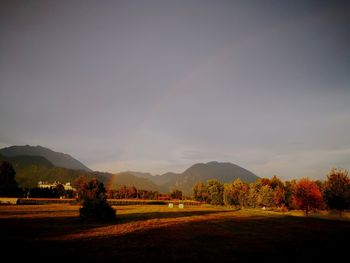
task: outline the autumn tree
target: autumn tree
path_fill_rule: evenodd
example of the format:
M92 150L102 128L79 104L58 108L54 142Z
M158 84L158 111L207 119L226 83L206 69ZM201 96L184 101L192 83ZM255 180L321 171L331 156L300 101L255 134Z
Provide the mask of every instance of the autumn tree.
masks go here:
M268 207L273 206L274 194L273 190L270 186L271 181L267 178L263 178L257 180L249 185L248 200L248 202L249 206L253 207L268 206Z
M245 183L238 178L231 183L225 184L224 187L224 203L227 205L234 205L243 207L247 205L248 201L249 189L249 185Z
M208 190L206 185L202 182L197 182L193 187L193 195L195 200L198 201L203 202L207 202L208 200Z
M269 185L270 187L271 181L269 178L261 178L260 181L262 186L267 185Z
M239 205L238 196L238 192L236 188L234 187L233 182L232 183L228 183L224 185L224 204L226 205L235 206Z
M80 195L80 189L83 189L88 180L86 176L79 176L73 183L74 188L77 190L77 195L78 199L81 199L79 195Z
M284 182L285 198L285 202L286 206L290 208L294 208L293 195L293 190L296 183L296 181L294 180L290 181L286 181Z
M233 183L236 188L239 189L239 196L238 194L239 205L242 207L248 206L249 187L249 184L244 182L239 178L233 182Z
M134 186L133 186L129 188L128 194L128 198L137 198L138 196L138 191L136 187Z
M152 200L157 200L159 194L158 191L151 191L143 190L144 192L144 198Z
M106 190L102 182L99 182L96 178L89 181L85 178L78 178L76 185L78 193L78 198L82 204L82 208L80 208L80 218L84 220L86 219L101 220L112 220L116 218L116 213L114 209L107 203Z
M248 204L250 207L254 207L258 206L259 193L262 186L262 182L261 179L259 179L249 185L248 200Z
M284 187L284 185L282 181L275 175L270 179L270 180L269 184L272 189L274 190L279 187L282 188Z
M263 185L260 189L259 194L258 192L257 205L266 207L265 206L269 207L273 206L274 202L274 192L272 188L268 185Z
M273 199L276 206L285 206L286 202L286 192L284 187L277 186L273 191L274 195Z
M4 161L0 163L0 196L9 196L7 197L14 196L18 196L20 191L20 190L15 179L15 175L16 173L13 167L10 162Z
M326 203L330 209L334 209L339 211L341 216L342 211L350 207L350 179L347 170L333 168L328 175L326 181L324 185L324 198Z
M182 198L182 191L178 190L179 189L175 189L170 193L170 197L173 199L177 199L181 200Z
M270 183L271 184L269 184L273 191L274 198L273 196L274 204L277 206L284 206L286 202L286 194L285 187L282 181L275 175L271 178Z
M127 199L129 195L129 188L127 186L123 185L124 186L120 187L119 192L120 197L123 199Z
M315 182L311 181L308 179L304 178L296 182L296 183L293 188L293 201L297 208L304 210L306 215L307 216L310 210L319 208L322 203L322 194L319 188Z
M214 205L222 205L223 203L223 197L224 187L222 183L215 179L209 179L208 182L208 192L210 203Z

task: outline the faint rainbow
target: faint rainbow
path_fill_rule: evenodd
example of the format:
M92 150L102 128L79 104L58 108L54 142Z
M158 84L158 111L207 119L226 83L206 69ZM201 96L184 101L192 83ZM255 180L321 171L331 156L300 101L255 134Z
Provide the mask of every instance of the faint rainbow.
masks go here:
M262 37L280 30L284 30L285 27L290 25L292 21L286 21L286 23L281 23L277 24L253 34L247 36L235 42L231 42L213 55L208 57L203 61L195 66L185 77L181 79L171 88L166 90L156 101L154 105L147 113L135 130L131 132L127 143L121 155L119 155L119 161L124 160L123 156L126 156L127 154L137 141L139 131L141 131L153 120L166 104L180 96L185 96L188 91L192 92L196 89L200 89L200 85L196 85L196 83L200 82L207 71L221 63L226 59L232 59L234 52L238 54L240 48ZM116 176L114 173L106 184L107 188L113 186L116 182ZM297 20L301 23L305 19L309 20L318 18L322 14L316 13L314 16Z

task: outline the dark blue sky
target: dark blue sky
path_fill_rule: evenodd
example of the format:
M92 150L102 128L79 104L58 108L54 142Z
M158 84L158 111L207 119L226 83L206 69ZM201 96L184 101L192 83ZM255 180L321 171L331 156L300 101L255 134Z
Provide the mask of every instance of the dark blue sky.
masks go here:
M140 170L155 173L170 171L182 171L194 162L229 161L245 167L260 176L278 175L283 178L298 178L304 176L322 179L332 166L350 169L350 3L338 1L187 1L0 1L0 146L19 145L40 145L73 155L93 169L104 171Z

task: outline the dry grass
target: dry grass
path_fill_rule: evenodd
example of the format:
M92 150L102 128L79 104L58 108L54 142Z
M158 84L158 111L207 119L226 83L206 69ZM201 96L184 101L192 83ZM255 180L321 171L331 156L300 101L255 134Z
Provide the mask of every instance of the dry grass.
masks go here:
M0 219L7 219L20 218L24 219L29 218L27 219L33 218L68 217L75 217L79 216L79 206L75 205L61 204L51 204L49 205L28 205L6 206L0 206Z
M0 206L0 242L5 245L4 251L9 253L18 248L24 253L11 254L18 257L33 258L40 254L42 259L49 257L53 259L72 258L88 261L113 261L129 262L134 259L145 262L166 261L174 262L183 261L197 262L212 261L224 261L268 259L283 257L284 261L293 260L297 258L311 259L343 256L347 248L347 240L350 233L350 225L347 215L341 219L335 213L325 214L316 214L308 218L303 217L301 212L293 212L283 213L270 211L254 210L235 210L221 207L205 206L191 206L184 209L170 208L164 205L143 205L115 206L117 210L117 221L110 223L81 223L78 218L78 212L79 206L66 204L55 204L51 205Z

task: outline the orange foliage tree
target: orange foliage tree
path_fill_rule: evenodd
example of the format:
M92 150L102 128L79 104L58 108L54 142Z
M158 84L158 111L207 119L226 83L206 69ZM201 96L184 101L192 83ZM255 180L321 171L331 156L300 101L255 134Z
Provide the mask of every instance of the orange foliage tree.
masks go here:
M322 203L322 194L318 186L315 182L311 181L305 178L300 180L294 185L293 192L293 201L296 206L300 209L304 210L306 215L307 216L310 210L319 208Z

